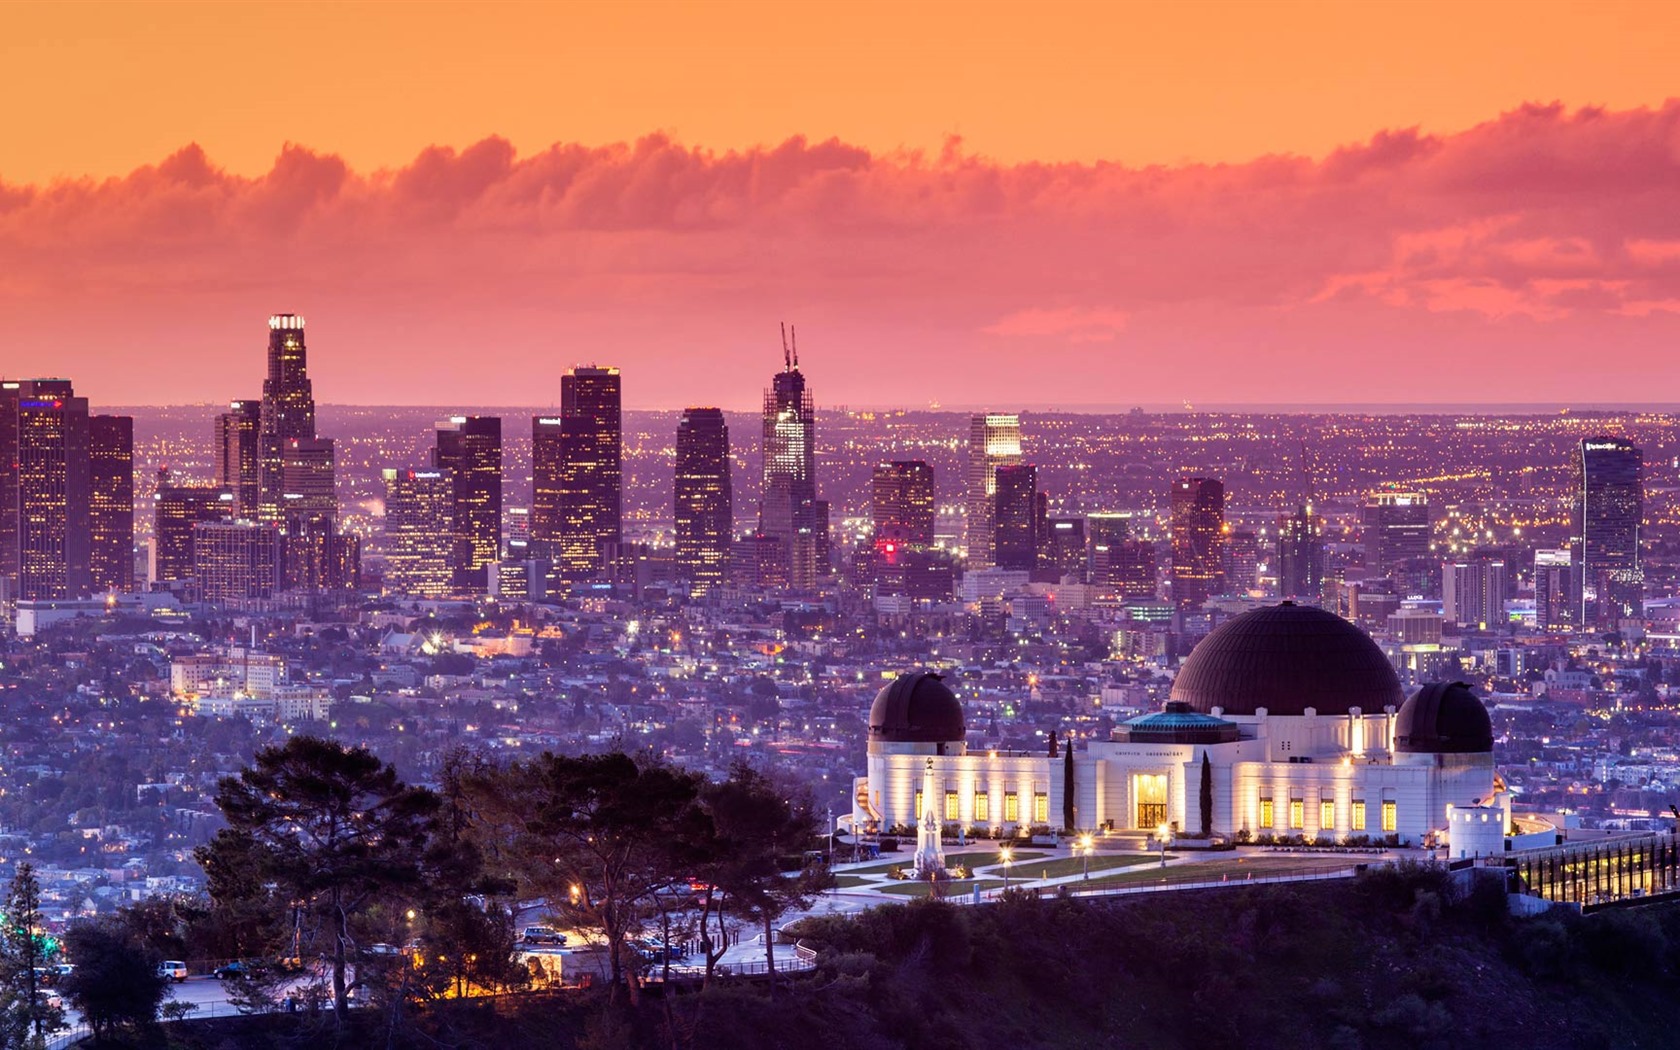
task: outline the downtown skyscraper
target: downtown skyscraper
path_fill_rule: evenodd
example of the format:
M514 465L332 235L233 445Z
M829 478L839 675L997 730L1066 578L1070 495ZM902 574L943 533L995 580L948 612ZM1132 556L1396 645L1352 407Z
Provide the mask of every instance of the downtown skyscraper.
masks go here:
M87 399L75 396L71 381L64 379L35 379L0 383L0 582L0 596L26 600L81 598L91 593L90 470L90 429Z
M501 546L503 455L500 417L455 416L437 425L432 467L450 477L452 489L450 560L453 587L457 593L484 593L488 585L488 567L499 559Z
M996 472L999 467L1020 464L1022 455L1020 419L1017 414L985 413L971 416L967 466L966 529L967 568L972 569L990 568L996 564Z
M601 573L607 552L622 543L622 381L618 368L579 367L563 376L560 414L533 418L533 487L530 517L533 552L553 563L555 576L562 580L589 579Z
M874 543L878 553L896 553L898 549L931 550L934 544L936 512L933 468L923 460L899 460L878 464L873 471L871 481L871 507Z
M457 532L455 527L456 487L448 470L387 469L382 470L385 498L383 533L385 561L384 587L385 593L435 598L453 594L455 582L454 556Z
M1642 615L1643 581L1640 559L1640 534L1643 517L1642 451L1626 439L1597 435L1580 440L1574 457L1571 549L1576 573L1576 624L1610 626L1623 619Z
M700 595L723 583L728 568L732 535L733 499L728 429L721 409L706 407L686 408L679 422L676 443L675 489L674 493L676 566L679 577L689 581L692 594Z
M1298 511L1279 520L1275 554L1278 595L1283 598L1303 600L1316 605L1322 599L1324 571L1323 519L1315 514L1311 504L1303 504Z
M1038 566L1040 542L1040 505L1036 466L1020 463L996 467L993 521L995 568L1033 572Z
M259 440L262 402L253 400L240 400L229 403L229 411L217 415L214 451L217 470L217 482L235 495L235 507L239 517L254 520L258 518L261 490Z
M93 593L125 593L134 590L134 513L133 418L126 416L97 415L89 417L89 585Z
M307 371L307 351L304 338L304 318L283 312L270 317L266 375L259 410L258 466L259 480L259 516L267 520L278 520L286 516L285 499L285 465L289 446L316 438L315 404Z
M1217 479L1189 477L1175 481L1171 491L1172 596L1175 606L1182 612L1200 609L1207 599L1223 590L1224 492L1222 483Z
M829 571L829 541L828 504L817 497L815 462L815 403L799 367L796 336L791 346L784 340L784 369L773 377L772 385L764 391L762 422L763 481L758 533L762 561L784 569L786 584L797 589L810 588Z

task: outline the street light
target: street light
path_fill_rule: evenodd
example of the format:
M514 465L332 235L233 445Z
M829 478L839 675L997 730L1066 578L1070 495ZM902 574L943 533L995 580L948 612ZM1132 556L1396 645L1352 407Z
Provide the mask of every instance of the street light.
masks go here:
M1000 856L1003 862L1005 869L1005 893L1009 889L1011 865L1012 861L1012 848L1005 846L1000 849Z
M1166 851L1170 833L1169 825L1163 822L1159 824L1156 830L1156 834L1160 844L1161 855L1160 866L1164 869L1166 858Z
M1086 833L1081 835L1078 841L1079 845L1084 854L1083 875L1084 880L1089 880L1089 862L1093 848L1093 839L1090 833Z

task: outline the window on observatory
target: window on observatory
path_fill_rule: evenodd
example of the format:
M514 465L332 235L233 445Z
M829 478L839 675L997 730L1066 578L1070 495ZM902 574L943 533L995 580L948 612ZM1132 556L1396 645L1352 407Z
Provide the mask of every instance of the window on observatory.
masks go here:
M920 821L923 815L924 800L922 791L916 790L914 797L914 811L916 820Z
M1035 824L1046 824L1049 819L1049 806L1047 793L1040 793L1034 794L1033 807L1033 819Z
M1300 799L1291 799L1289 810L1290 828L1295 829L1304 829L1304 801Z
M944 817L945 821L956 821L960 819L960 810L958 793L952 789L945 792Z
M1355 831L1365 831L1367 826L1366 815L1366 803L1362 800L1354 800L1351 809L1351 829Z
M1019 821L1018 796L1017 792L1006 792L1004 802L1004 820L1008 823L1014 823Z
M979 822L985 822L990 820L990 798L989 793L977 793L974 800L974 821Z
M1333 800L1321 800L1320 807L1319 828L1324 829L1332 829L1335 824L1335 805Z
M1270 828L1274 826L1274 801L1270 798L1261 798L1260 803L1260 811L1259 822L1261 827Z
M1393 832L1397 830L1397 806L1394 800L1383 800L1381 811L1382 831L1387 832Z

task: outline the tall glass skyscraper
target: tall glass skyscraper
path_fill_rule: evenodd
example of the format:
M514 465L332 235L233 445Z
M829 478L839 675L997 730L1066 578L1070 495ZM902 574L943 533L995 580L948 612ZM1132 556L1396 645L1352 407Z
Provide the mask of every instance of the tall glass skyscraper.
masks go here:
M674 504L676 564L679 576L690 582L692 594L700 595L723 582L729 566L733 508L728 429L721 409L693 406L684 411L677 431Z
M488 587L488 566L500 558L502 520L502 439L500 418L456 416L438 424L432 466L452 478L451 541L450 551L453 588L459 593L484 593Z
M1172 533L1171 537L1173 601L1181 611L1199 609L1208 598L1222 590L1224 503L1223 484L1217 479L1191 477L1181 479L1174 483L1171 494Z
M1572 521L1572 552L1576 569L1577 589L1575 595L1578 624L1610 625L1642 614L1643 583L1639 545L1643 514L1642 451L1625 439L1606 436L1585 437L1577 447L1574 465L1574 495Z
M0 386L0 532L0 575L12 580L15 597L22 599L57 599L85 597L90 591L90 429L87 399L76 397L69 379L38 379L8 382Z
M90 589L94 592L128 592L134 590L134 515L133 418L126 416L97 415L89 418L89 491L88 524L90 535Z
M292 442L313 440L316 436L315 408L311 383L307 375L307 353L304 338L304 318L284 312L269 317L270 333L267 354L267 370L259 413L259 516L269 520L277 520L285 516L285 459L288 447Z
M1278 596L1285 598L1303 600L1315 604L1322 600L1324 571L1323 520L1315 514L1311 505L1302 505L1296 512L1280 519L1276 547L1276 571Z
M996 564L995 535L996 529L995 506L997 468L1019 464L1022 456L1022 442L1019 416L1015 414L985 413L971 416L967 471L966 530L967 566L971 569L985 569Z
M420 470L386 469L382 471L385 490L385 510L383 532L385 559L384 592L437 598L454 592L454 566L456 486L448 470Z
M995 564L996 568L1031 572L1038 567L1039 537L1039 498L1035 465L1017 463L996 468L994 491L994 538Z
M562 377L558 457L549 449L543 463L555 476L535 476L533 535L548 542L560 574L571 580L599 574L606 550L622 542L622 410L621 378L618 368L578 367ZM543 514L543 526L554 531L538 536L537 508L552 500L552 509Z
M776 549L773 558L786 568L786 581L794 588L809 588L828 571L828 504L817 498L814 457L815 435L814 401L800 370L795 344L791 350L784 345L784 369L773 377L772 385L764 392L762 426L763 484L758 533Z
M933 467L921 460L883 462L874 468L871 483L871 501L874 541L878 550L888 543L897 548L927 550L933 548L936 516Z
M254 520L259 516L261 484L259 469L259 438L262 402L254 400L231 401L229 411L217 415L215 451L217 468L217 482L234 493L238 516Z

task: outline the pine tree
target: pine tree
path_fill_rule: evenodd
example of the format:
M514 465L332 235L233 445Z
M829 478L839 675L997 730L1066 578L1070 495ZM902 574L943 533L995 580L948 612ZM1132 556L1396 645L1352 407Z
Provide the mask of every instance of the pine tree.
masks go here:
M1200 829L1202 836L1211 836L1214 810L1212 783L1212 771L1208 752L1204 750L1201 768L1199 789Z
M26 862L18 865L7 895L4 924L0 931L0 976L9 995L2 1014L6 1047L43 1045L46 1035L63 1027L63 1008L49 1004L40 983L40 974L52 960L49 943L40 930L40 887L32 865Z

